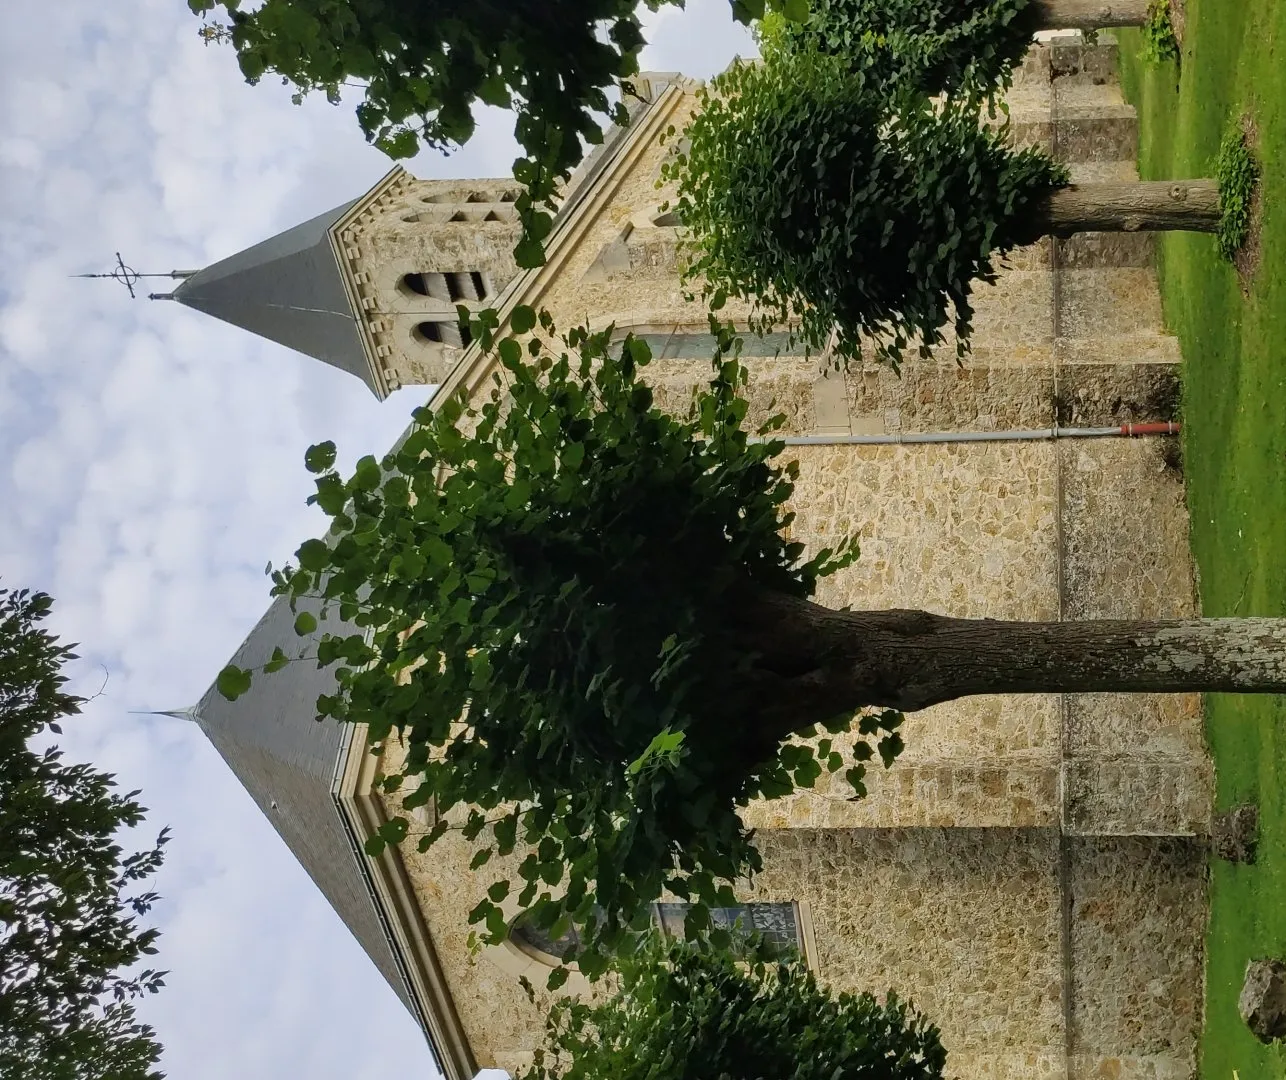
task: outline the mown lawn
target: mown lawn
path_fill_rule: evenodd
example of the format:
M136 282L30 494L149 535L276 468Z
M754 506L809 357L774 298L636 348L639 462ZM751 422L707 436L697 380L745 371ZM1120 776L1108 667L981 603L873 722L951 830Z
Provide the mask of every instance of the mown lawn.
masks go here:
M1181 338L1184 358L1184 444L1194 551L1200 571L1203 612L1209 616L1286 616L1286 0L1187 0L1187 24L1181 66L1150 67L1139 61L1140 38L1134 31L1120 34L1125 95L1140 109L1140 167L1144 179L1212 176L1212 161L1227 119L1248 110L1257 126L1262 178L1262 263L1245 297L1234 270L1219 260L1211 237L1173 235L1160 243L1159 261L1168 326ZM1255 800L1262 810L1259 861L1249 868L1216 862L1212 869L1212 917L1209 931L1206 1028L1202 1049L1202 1076L1214 1080L1275 1080L1286 1076L1286 1052L1261 1046L1240 1022L1235 1005L1248 956L1286 956L1286 699L1213 695L1207 701L1207 731L1217 767L1217 807Z

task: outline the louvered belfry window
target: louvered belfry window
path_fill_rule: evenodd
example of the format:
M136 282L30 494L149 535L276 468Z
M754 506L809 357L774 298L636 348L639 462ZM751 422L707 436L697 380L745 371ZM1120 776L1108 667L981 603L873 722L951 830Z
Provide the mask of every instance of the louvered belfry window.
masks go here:
M480 271L452 271L448 272L418 272L404 274L399 282L403 293L412 297L424 297L443 304L450 304L487 301L495 294L489 276ZM421 343L440 343L466 349L472 340L467 328L461 326L454 315L440 314L416 324L414 337Z

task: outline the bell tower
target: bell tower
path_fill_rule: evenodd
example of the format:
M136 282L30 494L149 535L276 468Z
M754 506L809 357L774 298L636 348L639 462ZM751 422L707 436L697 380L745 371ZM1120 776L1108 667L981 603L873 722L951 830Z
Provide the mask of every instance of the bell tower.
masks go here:
M338 229L339 247L380 373L390 390L399 386L438 383L444 379L469 343L467 330L459 325L457 307L483 308L491 305L519 272L511 254L521 231L515 204L519 191L512 180L423 181L398 168L352 209Z
M519 193L512 180L421 181L398 166L362 197L187 276L172 293L155 295L199 310L356 375L381 399L400 386L438 383L445 378L469 342L458 321L457 306L489 307L519 271L511 254L521 231L514 203Z

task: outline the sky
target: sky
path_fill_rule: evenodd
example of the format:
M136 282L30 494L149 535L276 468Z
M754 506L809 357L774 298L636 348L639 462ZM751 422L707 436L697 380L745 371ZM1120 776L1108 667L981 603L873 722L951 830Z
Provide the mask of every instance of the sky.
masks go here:
M151 809L140 847L166 824L174 833L155 886L163 898L151 915L162 932L158 965L171 971L166 988L140 1008L166 1047L162 1066L174 1080L331 1080L432 1074L432 1061L418 1029L199 730L185 721L135 712L194 705L268 604L267 561L281 564L322 523L304 503L311 486L301 460L308 445L332 437L344 463L388 448L428 393L411 387L379 404L355 378L175 304L133 300L116 282L69 279L70 274L111 270L117 251L139 272L199 268L362 194L391 164L363 141L349 102L290 104L288 89L270 80L249 88L226 47L203 45L184 0L4 0L0 5L0 519L0 583L49 591L56 600L52 629L81 646L72 688L93 699L61 740L70 757L112 772ZM689 0L688 8L650 15L645 68L708 77L753 46L728 15L728 0ZM468 146L450 158L426 152L407 166L421 178L505 176L515 156L508 116L491 111Z

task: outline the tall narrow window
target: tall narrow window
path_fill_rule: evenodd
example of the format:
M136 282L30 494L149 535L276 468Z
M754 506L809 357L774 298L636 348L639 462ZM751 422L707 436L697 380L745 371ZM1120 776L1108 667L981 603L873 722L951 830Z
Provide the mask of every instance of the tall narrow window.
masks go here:
M711 909L712 923L737 935L759 934L781 956L808 957L810 950L798 903L752 902L729 907ZM511 931L510 940L522 951L546 964L555 965L582 942L579 930L574 927L558 938L553 938L526 917L520 917ZM677 902L652 904L653 922L667 936L681 939L685 936L685 919L691 905Z
M710 913L713 925L741 935L760 934L766 942L782 953L804 955L804 939L801 931L798 908L794 902L776 903L755 902L728 907L712 908ZM682 938L687 913L691 905L684 903L658 903L653 905L654 921L669 936Z

